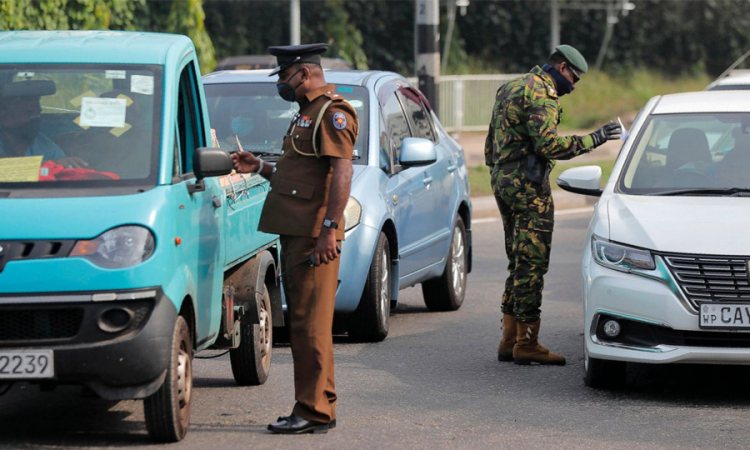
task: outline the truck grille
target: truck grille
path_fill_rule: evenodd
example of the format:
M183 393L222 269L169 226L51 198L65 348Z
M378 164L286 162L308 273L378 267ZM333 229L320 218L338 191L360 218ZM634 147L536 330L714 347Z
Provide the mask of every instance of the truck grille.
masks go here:
M697 302L744 301L750 302L750 286L748 282L748 257L737 257L694 255L684 255L668 254L663 256L670 271L684 294L690 303L697 308Z
M80 308L62 308L60 309L8 309L0 310L0 342L39 340L68 339L75 337L80 329L84 315L84 310Z

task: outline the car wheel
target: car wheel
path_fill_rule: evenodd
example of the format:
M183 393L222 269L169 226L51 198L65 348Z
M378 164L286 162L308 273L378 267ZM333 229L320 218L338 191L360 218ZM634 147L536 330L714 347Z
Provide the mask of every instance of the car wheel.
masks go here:
M585 385L592 388L601 389L615 389L624 387L626 383L626 373L627 363L623 361L606 360L591 358L584 348L584 367L585 371L584 380Z
M370 342L382 341L387 336L389 329L390 301L391 297L391 264L390 251L386 235L381 232L376 248L358 308L349 318L348 327L349 336L356 340Z
M241 320L241 338L239 347L230 350L230 358L232 371L235 381L242 386L260 385L266 382L270 372L271 366L273 334L270 297L267 287L263 284L263 294L259 306L259 324L252 324L247 313Z
M465 227L462 219L459 215L456 220L449 249L445 268L443 274L438 278L422 282L422 290L426 306L432 311L453 311L459 309L463 302L465 294L468 263L468 251L466 247L466 236Z
M183 317L179 315L174 327L171 352L166 375L163 385L152 395L144 399L144 412L147 430L153 439L160 442L177 442L183 439L188 429L191 404L193 378L192 371L193 344L189 326Z

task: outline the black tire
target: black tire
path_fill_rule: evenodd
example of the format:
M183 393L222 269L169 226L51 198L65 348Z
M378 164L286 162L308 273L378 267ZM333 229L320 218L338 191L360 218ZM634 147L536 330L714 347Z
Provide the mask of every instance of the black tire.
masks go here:
M593 358L589 357L584 348L584 382L586 386L597 389L617 389L625 387L626 383L627 367L627 363L623 361L605 360Z
M152 395L144 399L144 411L146 426L150 436L157 442L178 442L184 438L188 430L190 415L193 379L192 371L193 344L189 325L183 317L179 315L174 327L171 352L166 376L163 385Z
M386 235L381 232L373 257L358 309L350 317L348 323L348 331L351 339L366 342L378 342L385 339L389 330L389 325L391 290L391 261L389 244Z
M425 303L428 309L435 311L454 311L460 308L464 300L466 288L466 281L468 265L468 250L466 246L466 232L462 218L458 216L455 223L451 241L443 274L439 277L422 283L422 290Z
M232 371L235 381L242 386L252 386L264 384L268 378L271 367L273 336L270 296L267 288L264 284L263 288L264 292L259 308L260 324L250 323L248 316L244 316L241 321L241 340L238 348L230 350L230 358ZM254 304L248 307L255 307Z

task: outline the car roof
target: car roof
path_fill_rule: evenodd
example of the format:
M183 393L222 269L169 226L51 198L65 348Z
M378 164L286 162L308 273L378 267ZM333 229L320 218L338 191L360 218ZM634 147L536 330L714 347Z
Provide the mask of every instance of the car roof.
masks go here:
M750 112L750 91L736 91L706 91L672 94L661 96L650 114L702 113L729 112Z
M730 75L717 79L707 86L706 90L720 89L723 87L734 87L737 89L746 89L750 88L750 73L743 71L735 74L730 73Z
M118 31L10 31L0 33L0 63L114 63L137 64L165 64L170 55L182 54L193 49L192 43L188 37L174 34Z
M260 83L258 82L272 83L276 83L276 76L270 77L271 69L267 70L233 70L213 72L204 76L202 81L206 84L237 83ZM370 82L385 77L404 78L400 75L392 72L382 71L340 70L324 70L326 82L333 84L354 85L366 86Z

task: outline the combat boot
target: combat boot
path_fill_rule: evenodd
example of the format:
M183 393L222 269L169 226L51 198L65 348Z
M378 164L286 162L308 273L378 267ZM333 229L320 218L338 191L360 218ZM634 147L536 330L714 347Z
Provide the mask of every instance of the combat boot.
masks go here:
M565 365L566 362L565 357L552 353L546 348L538 343L538 337L541 319L536 320L538 321L528 323L518 322L516 324L517 333L516 338L516 343L513 349L513 355L514 363L518 365L530 365L532 362L544 365Z
M508 314L503 314L502 327L503 335L498 348L498 361L513 361L513 350L516 340L516 333L517 335L515 316Z

